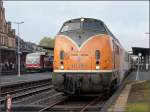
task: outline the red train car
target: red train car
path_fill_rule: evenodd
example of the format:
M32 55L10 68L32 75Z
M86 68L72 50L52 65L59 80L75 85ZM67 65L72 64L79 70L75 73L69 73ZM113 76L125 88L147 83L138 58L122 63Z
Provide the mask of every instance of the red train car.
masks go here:
M39 71L51 70L52 72L53 68L53 59L51 55L51 57L44 52L36 52L38 53L33 53L27 54L26 59L26 69L29 70L41 70Z

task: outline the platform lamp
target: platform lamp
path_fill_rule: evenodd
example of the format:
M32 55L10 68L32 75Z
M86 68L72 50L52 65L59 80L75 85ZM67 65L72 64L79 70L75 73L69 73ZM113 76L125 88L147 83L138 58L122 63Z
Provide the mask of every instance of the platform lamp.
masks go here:
M136 80L139 80L139 73L140 69L139 71L140 67L140 57L143 55L140 53L138 53L138 67L137 71Z
M18 56L18 75L20 78L20 53L21 55L20 48L20 38L19 25L25 23L22 21L20 22L14 22L12 23L17 24L18 28L18 39L17 44L18 42L17 50L18 48L17 52Z
M1 75L2 69L2 65L1 62L2 64L1 59L1 40L0 42L0 85L1 83ZM1 85L0 87L0 98L1 96ZM1 34L1 31L0 33ZM2 35L0 35L0 36L1 36ZM1 102L0 104L1 105ZM0 107L1 109L1 106Z
M148 56L149 68L148 66L150 72L150 35L148 34L150 34L149 32L144 33L149 35L149 37L148 35L149 41L149 58Z

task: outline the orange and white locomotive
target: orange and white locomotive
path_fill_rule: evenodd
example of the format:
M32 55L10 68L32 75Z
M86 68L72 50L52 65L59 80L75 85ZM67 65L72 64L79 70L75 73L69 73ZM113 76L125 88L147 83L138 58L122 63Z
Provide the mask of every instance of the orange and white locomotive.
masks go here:
M128 54L123 48L119 42L110 31L104 23L100 20L89 18L80 18L76 19L73 19L68 21L64 23L61 29L56 37L55 43L54 54L54 73L52 76L52 80L54 87L57 91L61 91L69 94L84 93L99 93L105 90L109 90L114 88L120 84L124 77L126 72L130 69L130 65L129 62L130 58Z

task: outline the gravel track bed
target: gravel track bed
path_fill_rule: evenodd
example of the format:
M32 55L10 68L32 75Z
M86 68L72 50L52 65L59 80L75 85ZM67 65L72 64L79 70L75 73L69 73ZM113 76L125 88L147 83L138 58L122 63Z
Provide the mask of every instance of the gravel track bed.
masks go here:
M35 102L34 101L34 105L49 105L54 103L66 97L67 96L63 96L63 93L58 93L57 91L57 93L46 98L39 100ZM32 104L33 104L33 103L32 102Z
M33 103L39 100L44 99L46 97L48 97L56 93L56 91L52 90L47 90L47 91L36 94L32 95L28 97L22 98L21 100L13 102L13 104L17 105L18 104L22 104L26 105L31 104L35 104Z

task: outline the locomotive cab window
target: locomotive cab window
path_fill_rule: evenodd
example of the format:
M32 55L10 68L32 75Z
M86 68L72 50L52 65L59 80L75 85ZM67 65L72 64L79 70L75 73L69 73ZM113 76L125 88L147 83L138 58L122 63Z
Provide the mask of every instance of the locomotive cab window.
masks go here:
M69 31L76 30L80 29L80 22L76 22L72 23L67 23L62 27L61 32Z
M60 32L73 31L82 29L85 30L95 30L100 31L105 33L106 31L106 30L103 23L98 21L90 20L86 20L86 18L83 22L83 26L81 21L68 22L63 25L60 31Z
M101 24L103 23L97 22L84 22L83 27L83 29L88 30L101 30L99 31L105 32L106 31L103 25Z

